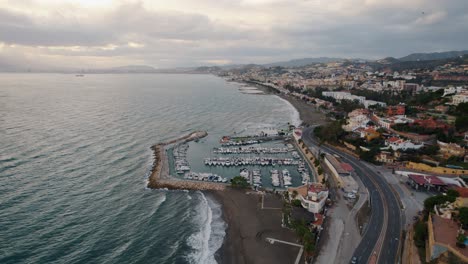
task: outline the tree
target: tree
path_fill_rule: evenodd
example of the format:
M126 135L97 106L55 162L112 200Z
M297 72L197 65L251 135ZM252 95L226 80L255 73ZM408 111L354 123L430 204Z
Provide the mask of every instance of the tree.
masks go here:
M237 176L231 179L231 185L232 187L241 188L246 188L250 185L249 184L245 178L241 176Z
M417 222L414 228L414 234L413 238L417 247L424 247L425 245L425 241L427 237L427 224L421 221Z
M293 190L292 194L292 198L295 199L296 198L298 194L297 190Z
M464 116L459 116L457 117L455 122L455 126L458 131L464 131L468 129L468 115L462 115Z
M468 225L468 207L463 207L459 209L459 218L460 222L464 225Z
M290 203L294 206L297 207L301 207L302 206L300 200L296 199L295 199Z
M323 169L320 167L318 167L317 172L320 176L321 175L323 174Z

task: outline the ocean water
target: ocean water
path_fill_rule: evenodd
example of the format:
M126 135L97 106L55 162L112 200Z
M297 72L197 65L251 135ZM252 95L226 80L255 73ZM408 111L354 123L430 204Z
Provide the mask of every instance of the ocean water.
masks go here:
M152 161L151 145L196 130L206 130L209 134L208 140L240 130L266 126L283 126L289 122L296 123L300 121L293 107L275 96L241 94L238 85L210 75L87 75L83 77L61 74L0 74L0 263L216 263L214 256L224 240L226 225L223 221L221 207L217 202L200 192L152 190L145 188Z

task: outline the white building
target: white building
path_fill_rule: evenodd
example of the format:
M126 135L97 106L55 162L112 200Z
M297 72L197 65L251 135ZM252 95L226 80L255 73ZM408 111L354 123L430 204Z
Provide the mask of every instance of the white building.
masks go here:
M386 103L377 101L369 100L364 100L364 102L363 103L366 109L370 106L375 105L380 105L382 107L386 107Z
M461 103L465 103L468 102L468 92L464 92L464 93L457 94L452 97L452 103L453 105L457 105Z
M310 212L315 213L320 213L324 206L329 193L328 189L320 183L313 183L309 185L305 185L293 188L288 188L288 192L290 196L294 199L300 199L302 207ZM297 192L297 196L293 198L295 190Z
M415 144L409 140L405 140L395 137L393 137L386 140L385 144L394 150L394 151L401 150L406 151L404 150L413 149L419 149L425 145L423 144Z
M331 97L337 100L337 101L346 100L352 100L350 101L358 100L359 102L359 103L363 104L366 99L365 97L361 96L352 95L351 93L347 92L341 92L327 91L323 91L322 94L324 96Z

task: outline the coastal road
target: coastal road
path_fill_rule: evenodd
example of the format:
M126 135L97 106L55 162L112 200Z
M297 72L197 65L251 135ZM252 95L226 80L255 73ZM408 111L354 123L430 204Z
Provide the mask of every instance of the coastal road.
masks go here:
M354 252L354 256L358 259L358 263L366 263L370 262L377 263L399 263L400 241L402 226L402 220L399 199L386 181L380 174L366 166L362 161L346 153L338 151L327 146L321 145L320 149L331 154L335 154L340 156L342 160L352 165L355 171L369 192L369 196L371 209L371 215L368 224L365 228L361 241ZM313 135L313 128L309 127L304 129L302 137L303 141L309 146L320 146Z

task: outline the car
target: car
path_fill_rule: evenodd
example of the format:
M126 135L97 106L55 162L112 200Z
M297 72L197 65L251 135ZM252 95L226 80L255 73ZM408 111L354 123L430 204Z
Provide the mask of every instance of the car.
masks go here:
M356 257L352 257L351 262L349 263L354 264L358 263L357 262L357 258Z

